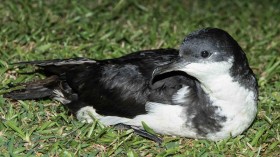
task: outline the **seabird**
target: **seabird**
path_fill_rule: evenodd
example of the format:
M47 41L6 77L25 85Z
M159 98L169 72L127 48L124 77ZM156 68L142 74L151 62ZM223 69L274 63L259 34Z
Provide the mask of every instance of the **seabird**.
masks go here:
M68 108L81 122L93 122L92 115L102 123L109 126L118 126L134 129L138 134L159 142L160 138L144 131L142 124L144 122L157 133L199 139L205 139L215 141L239 135L251 125L257 113L257 106L258 88L257 81L249 65L245 54L239 45L226 31L216 28L205 28L187 35L179 49L161 49L140 51L115 59L97 60L82 58L21 62L20 65L31 65L39 67L38 72L47 75L46 79L20 85L24 88L4 94L4 97L19 100L49 98L59 101Z

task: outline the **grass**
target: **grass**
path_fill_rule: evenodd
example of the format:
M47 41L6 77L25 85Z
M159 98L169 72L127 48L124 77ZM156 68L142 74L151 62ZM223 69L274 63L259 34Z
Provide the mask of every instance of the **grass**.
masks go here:
M239 0L235 1L170 1L166 0L154 2L150 1L128 1L124 0L114 1L88 1L84 0L62 1L51 0L47 1L39 0L15 0L11 1L0 1L0 93L9 85L28 81L43 76L18 74L23 70L9 64L13 62L46 59L80 57L87 57L101 59L118 57L137 50L172 47L177 49L185 35L194 30L205 27L217 27L227 30L240 44L247 54L251 66L258 78L260 95L259 97L258 114L252 126L240 136L216 142L167 136L162 136L164 141L162 146L133 134L131 130L117 131L109 127L104 127L101 123L85 124L78 122L60 103L49 100L25 101L14 101L4 98L0 95L0 156L127 156L131 157L142 156L175 156L179 157L188 156L274 156L280 155L280 64L280 4L277 0L267 1L258 0L254 1Z

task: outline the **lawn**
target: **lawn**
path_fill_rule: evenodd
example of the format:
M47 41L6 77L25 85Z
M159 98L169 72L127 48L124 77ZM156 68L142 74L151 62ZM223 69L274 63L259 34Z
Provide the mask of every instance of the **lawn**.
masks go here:
M276 0L266 1L262 0L210 1L170 1L166 0L158 1L134 1L124 0L108 1L94 0L90 1L86 0L61 1L55 0L3 0L0 4L0 138L0 156L127 156L131 157L140 156L175 156L179 157L194 156L280 156L280 39L280 3ZM87 124L79 123L62 105L57 102L49 100L15 101L3 98L2 94L10 85L44 77L39 75L27 75L19 73L33 70L30 68L22 69L9 64L14 62L23 61L61 58L84 57L101 59L118 57L138 50L162 48L178 48L185 36L192 31L205 27L217 27L228 31L238 42L246 53L250 64L258 79L259 85L259 95L258 114L252 126L242 134L237 137L215 142L167 136L161 136L164 141L162 146L134 134L132 130L117 131L110 127L105 127L98 122Z

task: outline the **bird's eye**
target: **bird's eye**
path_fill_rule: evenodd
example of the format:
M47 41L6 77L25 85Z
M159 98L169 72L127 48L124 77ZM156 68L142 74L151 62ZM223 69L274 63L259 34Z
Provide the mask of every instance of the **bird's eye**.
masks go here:
M201 51L201 57L206 58L210 56L210 53L207 51Z

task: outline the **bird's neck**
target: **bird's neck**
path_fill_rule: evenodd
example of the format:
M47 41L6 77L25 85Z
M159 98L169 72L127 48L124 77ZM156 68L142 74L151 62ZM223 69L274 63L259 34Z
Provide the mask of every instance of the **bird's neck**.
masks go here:
M248 103L252 102L250 101L255 101L256 96L256 92L246 88L239 83L241 82L235 81L229 74L225 74L223 75L215 76L215 78L208 77L208 78L204 80L200 80L201 82L201 86L205 93L207 93L211 100L212 99L217 100L221 100L226 102L230 102L238 104L239 103L240 105L248 102L245 101L249 101ZM240 103L243 102L245 103Z

